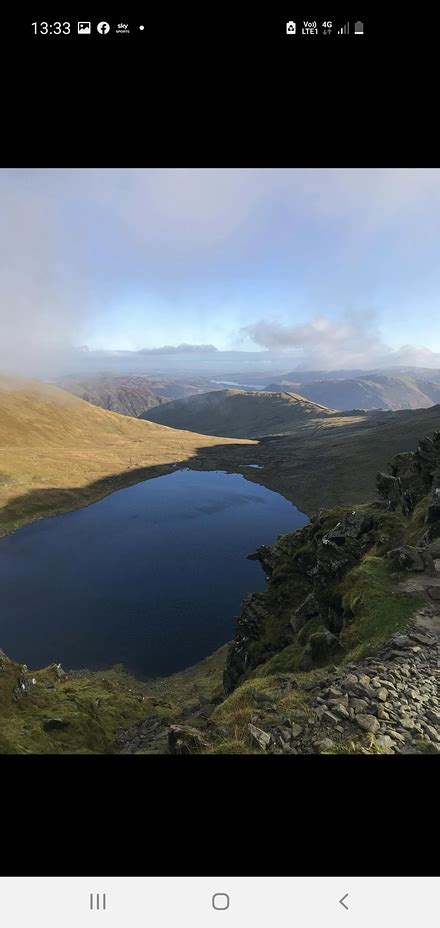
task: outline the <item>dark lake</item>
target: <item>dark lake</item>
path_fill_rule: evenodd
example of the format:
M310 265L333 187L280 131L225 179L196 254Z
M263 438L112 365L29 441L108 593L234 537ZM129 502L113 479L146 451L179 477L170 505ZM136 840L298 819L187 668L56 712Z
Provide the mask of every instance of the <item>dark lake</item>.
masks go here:
M245 559L258 545L272 543L278 535L303 526L309 519L282 496L236 474L179 470L169 475L151 479L117 492L88 507L31 524L0 540L0 646L7 655L35 669L57 661L66 669L105 668L119 662L141 677L169 674L194 664L231 638L241 601L248 592L265 589L266 581L259 563Z

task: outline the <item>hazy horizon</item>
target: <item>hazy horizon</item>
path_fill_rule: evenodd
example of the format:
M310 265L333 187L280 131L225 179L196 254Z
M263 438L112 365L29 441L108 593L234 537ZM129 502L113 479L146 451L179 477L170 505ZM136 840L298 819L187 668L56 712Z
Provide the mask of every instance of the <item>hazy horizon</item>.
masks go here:
M440 266L438 260L440 181L439 169L1 169L0 174L0 246L0 368L34 374L68 366L82 345L91 352L150 351L152 357L171 345L177 358L182 352L175 348L185 342L189 353L209 356L234 351L267 359L279 357L284 370L367 370L399 367L440 368L440 332L437 325Z

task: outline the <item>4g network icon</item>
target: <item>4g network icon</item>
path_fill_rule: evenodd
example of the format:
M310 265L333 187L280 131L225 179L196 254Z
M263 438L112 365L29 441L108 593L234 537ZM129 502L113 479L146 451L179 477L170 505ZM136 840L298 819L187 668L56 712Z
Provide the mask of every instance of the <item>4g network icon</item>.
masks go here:
M303 21L301 28L301 34L306 35L317 35L318 33L317 21ZM286 24L286 33L290 35L297 35L297 24L293 21L288 21ZM330 35L332 31L332 22L328 21L322 23L323 35Z

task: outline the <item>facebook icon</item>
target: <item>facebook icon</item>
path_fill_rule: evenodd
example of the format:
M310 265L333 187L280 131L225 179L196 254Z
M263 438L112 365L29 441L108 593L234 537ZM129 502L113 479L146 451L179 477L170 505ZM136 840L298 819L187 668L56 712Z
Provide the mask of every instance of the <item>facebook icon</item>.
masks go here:
M97 27L98 32L101 34L106 34L108 33L110 29L110 25L106 22L100 22Z

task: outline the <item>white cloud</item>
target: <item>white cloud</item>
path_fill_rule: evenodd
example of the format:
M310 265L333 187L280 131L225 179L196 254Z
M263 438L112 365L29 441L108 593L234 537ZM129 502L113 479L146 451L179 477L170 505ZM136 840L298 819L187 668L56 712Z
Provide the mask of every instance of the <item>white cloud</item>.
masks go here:
M304 370L363 369L394 366L419 366L440 368L440 353L435 353L424 347L414 347L407 344L395 351L386 345L375 328L375 317L370 313L356 312L336 320L318 314L305 324L285 324L277 320L261 320L243 328L241 332L257 346L276 352L288 352L295 366Z
M269 289L284 274L287 288L299 281L305 304L317 307L317 316L301 327L257 320L246 330L258 344L284 347L285 339L303 355L332 363L337 357L351 359L391 354L377 332L361 315L354 320L326 320L326 306L358 305L358 293L363 303L369 299L370 280L393 281L390 266L399 272L403 286L409 278L415 294L430 274L435 286L440 228L440 171L436 169L311 170L211 169L139 169L131 170L0 170L0 367L38 365L56 349L84 341L84 325L92 332L116 305L124 307L133 293L177 307L164 318L160 341L169 342L182 297L200 307L203 292L210 296L210 310L193 310L193 333L179 332L178 339L213 343L220 323L226 331L229 325L220 307L239 298L247 281L262 282ZM403 348L404 357L425 357L425 349ZM146 311L138 342L145 345L149 319ZM386 233L386 244L377 256L378 235Z

